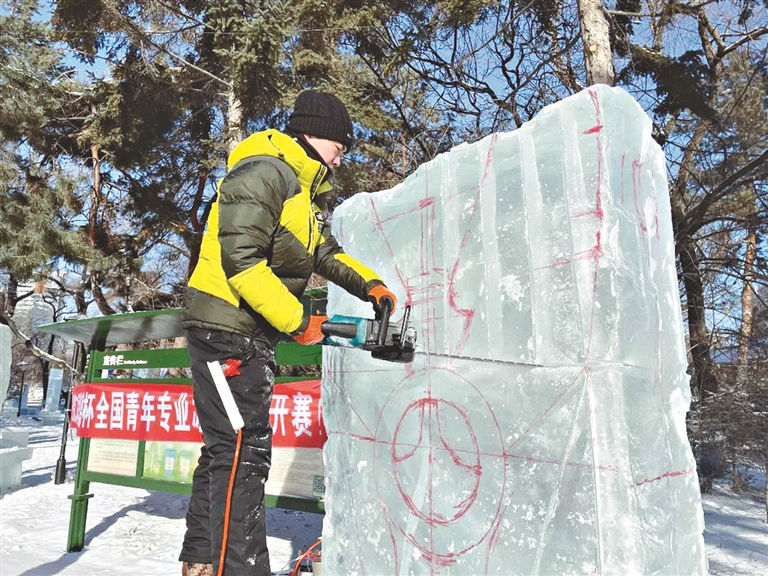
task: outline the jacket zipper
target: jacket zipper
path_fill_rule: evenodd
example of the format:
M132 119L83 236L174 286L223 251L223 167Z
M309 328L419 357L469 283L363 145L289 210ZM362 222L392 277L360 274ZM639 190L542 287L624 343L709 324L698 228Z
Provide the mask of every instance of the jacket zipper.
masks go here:
M314 211L313 207L314 203L314 198L316 193L316 189L322 181L326 172L326 168L322 166L317 173L310 187L310 203L309 220L308 224L309 228L307 249L310 253L314 253L312 249L314 236Z

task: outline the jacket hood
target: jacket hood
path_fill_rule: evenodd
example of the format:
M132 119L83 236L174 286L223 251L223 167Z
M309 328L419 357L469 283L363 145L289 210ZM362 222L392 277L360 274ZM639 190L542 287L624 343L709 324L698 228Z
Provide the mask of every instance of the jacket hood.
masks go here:
M275 129L271 129L253 134L239 143L230 154L228 158L227 169L231 170L237 163L251 156L264 155L279 158L288 164L296 175L303 189L311 190L315 186L314 195L323 194L331 190L332 186L326 177L329 169L323 164L309 157L301 145L289 136ZM318 184L318 176L322 176L322 181Z

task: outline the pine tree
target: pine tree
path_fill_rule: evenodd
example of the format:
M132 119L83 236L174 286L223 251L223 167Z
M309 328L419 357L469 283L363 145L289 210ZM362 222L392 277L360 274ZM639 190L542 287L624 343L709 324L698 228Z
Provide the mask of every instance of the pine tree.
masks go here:
M0 133L2 140L0 151L0 185L6 192L0 199L0 267L19 279L25 280L44 275L58 258L87 258L88 252L82 236L73 221L80 209L80 199L73 192L77 185L77 178L61 168L57 161L60 150L71 147L75 131L66 117L66 112L79 97L83 88L71 76L71 71L61 65L62 51L50 47L50 39L45 26L32 20L37 2L26 1L18 4L9 15L0 16L0 87L5 97L0 113Z

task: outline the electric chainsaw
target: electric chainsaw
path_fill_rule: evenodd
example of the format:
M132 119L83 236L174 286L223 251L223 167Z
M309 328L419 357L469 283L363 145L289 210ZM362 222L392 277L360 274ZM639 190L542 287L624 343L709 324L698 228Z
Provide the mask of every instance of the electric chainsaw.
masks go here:
M402 319L396 323L390 322L390 315L393 305L393 301L387 298L382 301L381 308L375 319L370 319L339 315L335 315L321 325L321 330L325 338L321 344L326 345L357 348L370 352L373 358L400 363L408 363L413 361L416 338L416 330L409 325L411 306L406 306Z

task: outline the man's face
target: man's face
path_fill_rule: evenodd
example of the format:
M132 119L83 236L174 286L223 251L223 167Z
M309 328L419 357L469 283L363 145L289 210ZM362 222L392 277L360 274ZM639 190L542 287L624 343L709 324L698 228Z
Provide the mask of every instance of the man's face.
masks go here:
M318 153L329 167L336 168L341 165L341 159L346 151L346 147L341 143L308 135L305 135L306 140Z

